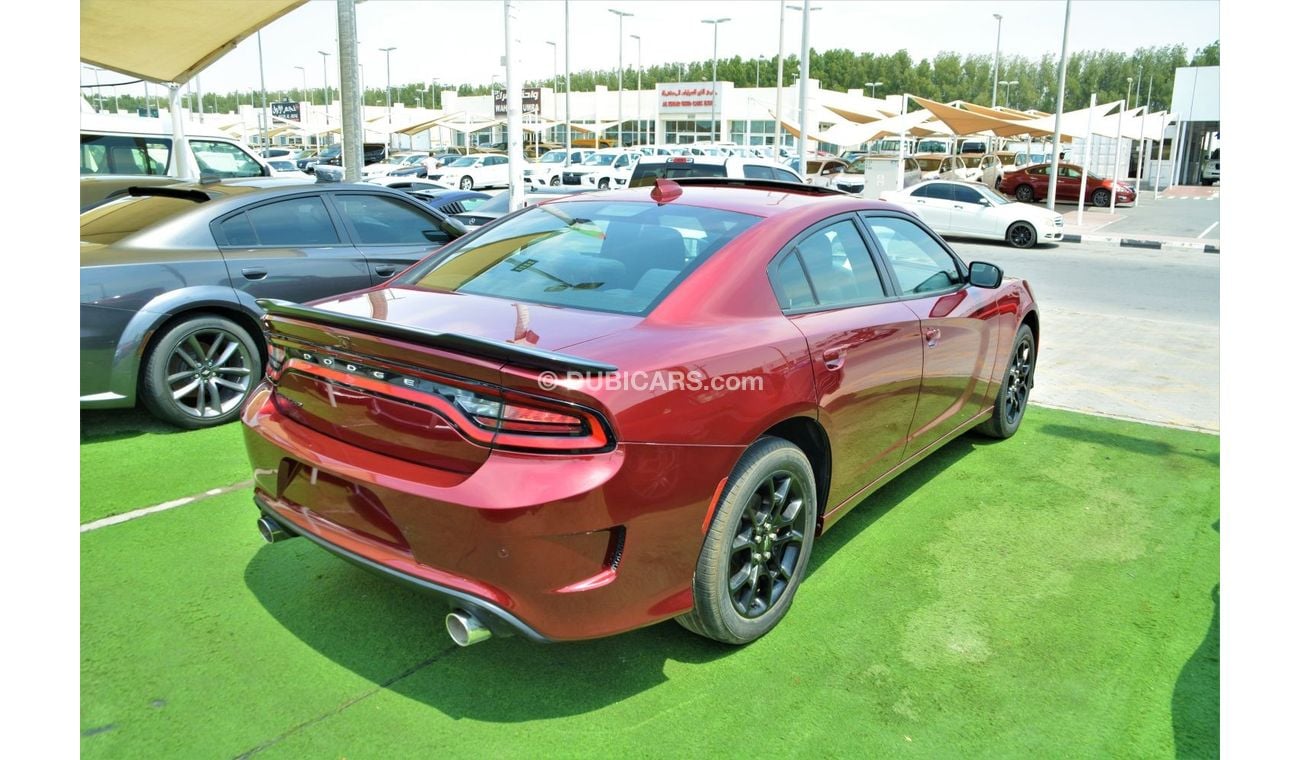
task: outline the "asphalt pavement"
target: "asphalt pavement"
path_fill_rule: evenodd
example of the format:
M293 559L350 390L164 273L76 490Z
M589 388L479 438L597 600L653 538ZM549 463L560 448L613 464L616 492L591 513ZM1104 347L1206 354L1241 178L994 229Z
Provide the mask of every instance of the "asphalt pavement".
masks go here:
M1036 381L1030 400L1045 405L1159 424L1218 432L1219 426L1220 325L1219 320L1219 256L1180 250L1148 250L1093 243L1046 245L1025 252L1004 245L949 241L966 261L987 261L1001 266L1007 275L1027 278L1039 303L1042 335Z
M1058 203L1056 209L1064 216L1067 241L1138 247L1181 249L1218 253L1220 246L1220 187L1216 185L1207 187L1199 186L1175 186L1162 191L1157 198L1150 190L1140 193L1137 203L1109 209L1086 206L1080 217L1076 203Z

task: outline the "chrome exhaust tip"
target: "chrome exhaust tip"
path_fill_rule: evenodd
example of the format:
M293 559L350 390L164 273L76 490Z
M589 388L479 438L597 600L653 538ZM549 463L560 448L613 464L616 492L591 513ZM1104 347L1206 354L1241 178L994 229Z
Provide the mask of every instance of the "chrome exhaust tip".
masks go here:
M258 519L257 524L258 532L267 543L274 543L296 537L296 535L287 531L276 521L269 517L264 515Z
M471 613L461 609L457 609L448 614L445 619L447 632L455 644L461 647L466 647L488 640L492 635L491 631Z

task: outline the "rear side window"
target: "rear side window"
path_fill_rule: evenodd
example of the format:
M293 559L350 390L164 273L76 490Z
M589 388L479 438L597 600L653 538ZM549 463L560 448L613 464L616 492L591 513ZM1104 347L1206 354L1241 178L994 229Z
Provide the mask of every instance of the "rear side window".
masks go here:
M751 215L700 207L634 202L563 201L533 206L475 235L449 254L420 265L401 279L400 284L434 290L469 293L519 301L639 315L647 313L701 262L759 220Z
M775 274L777 296L783 308L788 310L817 306L832 308L881 299L884 295L883 283L857 227L848 219L819 229L802 239L777 267Z
M234 144L222 142L192 139L188 142L200 169L201 176L226 178L241 177L255 177L262 176L262 167L252 156Z
M153 226L173 216L196 208L200 205L191 200L161 196L131 197L127 196L98 206L80 215L80 238L82 242L112 243Z
M358 244L367 245L399 244L404 245L426 245L430 243L445 243L449 238L434 219L394 199L360 194L340 194L334 196L335 205L349 221L356 234Z
M743 168L744 177L752 179L767 179L769 180L774 178L773 172L770 167L758 165L745 164Z
M633 172L629 185L633 187L652 185L655 179L662 178L672 179L684 177L726 177L726 170L723 165L714 163L674 162L639 162Z
M225 219L218 224L228 247L260 246L297 247L338 244L340 240L322 200L317 195L268 203Z
M772 168L773 179L799 183L802 183L798 176L788 171L777 168ZM836 173L843 171L843 167L836 167Z
M111 174L130 175L166 175L171 151L170 139L134 137L122 135L94 135L82 134L81 139L81 175Z

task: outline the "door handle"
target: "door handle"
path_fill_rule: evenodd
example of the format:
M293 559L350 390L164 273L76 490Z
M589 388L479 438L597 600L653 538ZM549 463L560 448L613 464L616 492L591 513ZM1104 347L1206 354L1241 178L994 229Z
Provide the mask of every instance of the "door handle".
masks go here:
M916 203L924 205L925 201L920 199L916 199L915 201Z
M243 268L242 273L245 278L249 280L260 280L265 278L268 273L266 269L260 268L251 268Z
M941 331L937 328L931 327L923 328L923 334L928 346L935 347L941 336Z
M841 346L825 349L823 355L824 364L829 371L837 371L843 367L845 360L845 347Z
M960 210L964 207L960 204L954 204L953 208Z
M382 277L389 277L395 274L399 271L400 267L393 265L379 265L374 268L375 274Z

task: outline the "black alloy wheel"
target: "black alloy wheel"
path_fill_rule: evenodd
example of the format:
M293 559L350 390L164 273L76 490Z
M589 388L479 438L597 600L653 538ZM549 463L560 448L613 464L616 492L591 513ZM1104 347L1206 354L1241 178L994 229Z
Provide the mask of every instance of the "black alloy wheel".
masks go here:
M1036 231L1032 225L1026 222L1020 221L1012 224L1008 229L1006 238L1013 247L1024 249L1033 247L1037 241Z
M1029 393L1032 388L1036 359L1036 350L1033 332L1027 324L1022 324L1017 332L1003 381L994 405L992 418L982 424L978 429L981 433L998 438L1010 438L1018 429L1026 412Z

